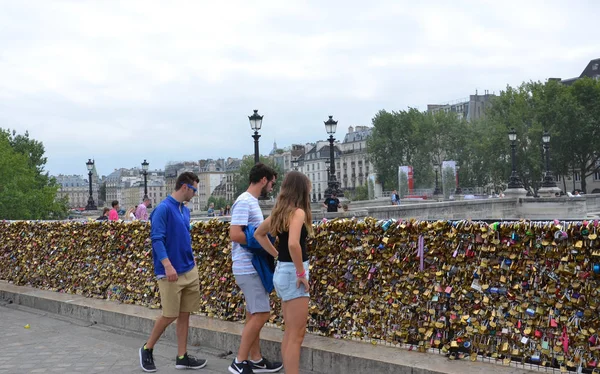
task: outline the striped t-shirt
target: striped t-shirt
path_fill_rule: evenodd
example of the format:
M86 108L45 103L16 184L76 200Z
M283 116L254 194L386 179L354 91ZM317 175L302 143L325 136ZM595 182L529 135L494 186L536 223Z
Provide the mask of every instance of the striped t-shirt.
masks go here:
M244 192L236 200L231 209L231 225L248 226L258 226L264 221L263 214L258 203L258 199L248 192ZM232 269L234 275L248 275L257 273L252 263L253 254L249 251L245 249L237 242L232 242L232 258L233 264Z

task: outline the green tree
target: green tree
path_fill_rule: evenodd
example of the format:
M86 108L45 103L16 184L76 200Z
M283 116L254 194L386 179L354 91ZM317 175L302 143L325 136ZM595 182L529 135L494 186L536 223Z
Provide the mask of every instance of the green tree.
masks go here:
M554 81L550 81L546 83L540 93L540 108L538 115L544 129L548 129L551 135L551 170L560 175L571 175L573 168L581 173L581 186L583 191L587 193L586 178L598 171L598 167L600 143L600 94L600 81L589 78L581 78L568 87Z
M249 185L249 177L250 171L255 164L254 159L254 155L250 156L245 156L242 160L238 173L234 179L234 197L236 200L238 196L245 191L246 191ZM274 190L271 192L271 196L277 196L279 189L281 183L284 177L283 172L280 166L276 164L270 159L266 157L260 156L260 162L272 167L276 171L278 175L278 182L275 186Z
M22 136L6 130L0 130L0 137L0 186L0 218L13 220L26 219L61 219L66 217L68 209L66 199L57 199L57 193L58 187L54 178L50 178L47 173L43 173L43 169L46 159L43 155L43 147L42 143L29 139L28 134ZM42 153L37 153L41 149Z
M366 184L362 186L357 186L354 190L350 190L345 192L346 197L351 201L357 201L368 200L369 198L369 188Z
M398 178L398 167L404 165L409 165L418 158L419 143L415 141L415 134L423 118L423 113L414 108L409 108L408 110L396 112L388 112L384 110L379 111L372 120L373 128L371 135L367 141L368 156L378 173L378 181L382 184L384 189L389 190L397 188ZM415 175L416 180L419 175Z

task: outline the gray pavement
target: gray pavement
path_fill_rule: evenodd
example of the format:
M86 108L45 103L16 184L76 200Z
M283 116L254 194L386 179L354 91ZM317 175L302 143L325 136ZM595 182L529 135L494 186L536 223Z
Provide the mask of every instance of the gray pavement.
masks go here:
M32 309L20 306L0 304L0 374L35 373L143 373L139 365L138 349L148 336L128 331L117 331L105 326L93 325ZM234 356L227 352L222 352L209 348L188 346L188 353L208 360L208 365L203 369L191 371L206 374L225 373ZM155 348L154 357L159 373L182 373L175 368L176 343L161 339ZM29 323L30 329L24 328Z

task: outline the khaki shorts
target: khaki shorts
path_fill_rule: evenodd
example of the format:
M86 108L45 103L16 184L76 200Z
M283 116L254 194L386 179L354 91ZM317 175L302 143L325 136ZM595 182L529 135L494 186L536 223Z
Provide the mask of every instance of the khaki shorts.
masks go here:
M162 313L164 317L178 317L180 312L193 312L198 310L200 301L199 282L198 270L196 266L193 269L183 274L180 274L176 282L169 282L166 277L158 280L159 291L161 299Z

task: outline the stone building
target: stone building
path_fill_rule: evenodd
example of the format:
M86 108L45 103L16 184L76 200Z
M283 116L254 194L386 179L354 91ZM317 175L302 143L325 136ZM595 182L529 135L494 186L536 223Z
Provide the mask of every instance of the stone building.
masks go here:
M62 174L55 177L56 181L59 186L59 190L57 192L57 198L67 197L69 208L78 209L82 209L86 207L89 199L89 179L86 177L78 175L62 175ZM96 204L98 204L98 182L97 184L98 176L94 168L92 171L92 196Z
M354 127L350 126L341 145L341 159L340 180L342 189L352 190L357 187L367 185L368 178L369 174L374 174L375 169L372 164L368 161L367 152L367 139L371 134L372 128L365 126L358 126Z
M430 113L436 113L442 111L456 113L459 118L463 118L470 122L485 117L485 112L491 105L492 99L497 96L489 93L489 91L485 90L483 95L479 95L476 90L476 95L470 95L468 99L463 99L444 104L429 104L426 110Z

